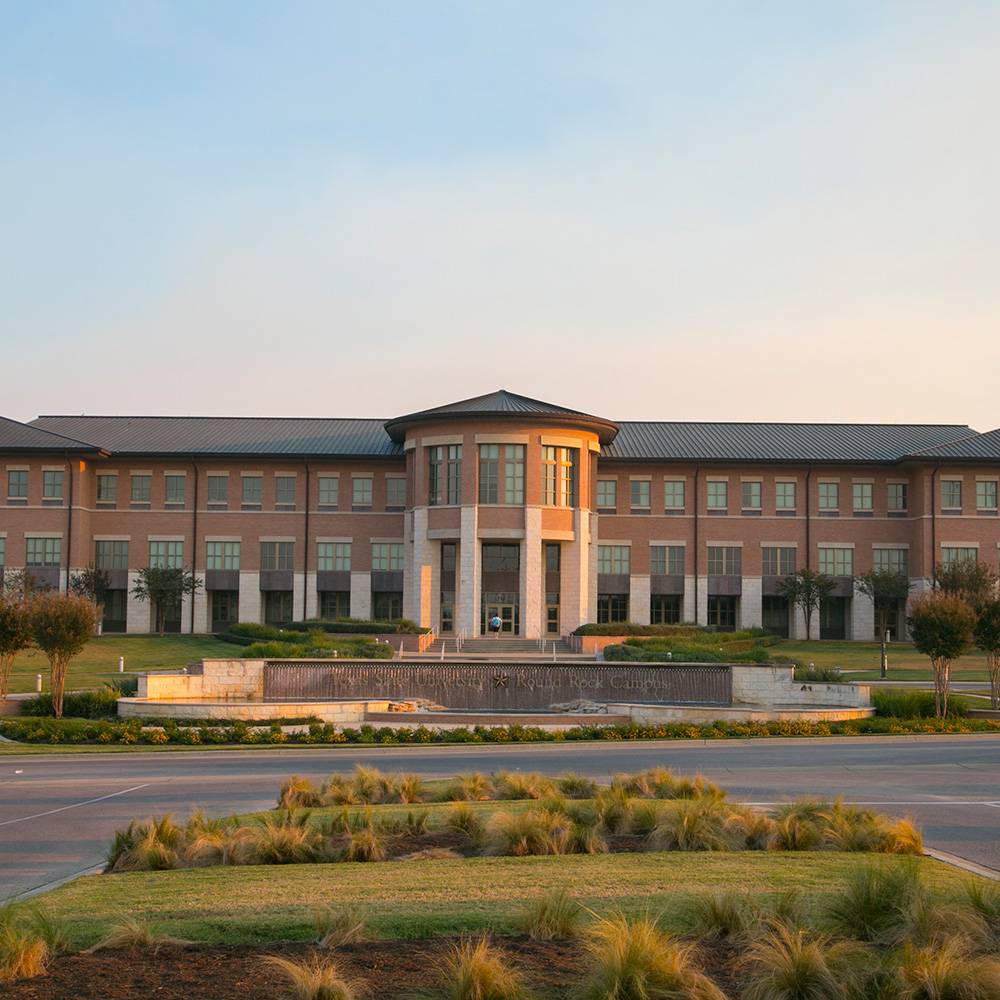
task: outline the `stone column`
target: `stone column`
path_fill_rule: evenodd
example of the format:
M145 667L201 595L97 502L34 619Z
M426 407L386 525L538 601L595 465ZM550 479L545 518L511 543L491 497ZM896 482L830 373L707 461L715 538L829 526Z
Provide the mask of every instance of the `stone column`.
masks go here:
M854 640L873 641L875 632L874 605L870 598L859 591L855 579L850 610L850 638Z
M562 543L560 571L560 603L561 631L565 634L571 633L580 625L592 620L589 616L590 572L588 513L579 509L574 512L574 541Z
M629 621L644 625L650 623L650 599L651 595L650 578L649 574L632 574L630 578L629 613Z
M319 599L316 584L316 573L310 570L305 576L305 619L319 618Z
M250 572L240 571L239 578L239 621L250 623L261 623L263 619L262 612L262 599L259 576L258 572Z
M480 635L481 573L481 560L478 536L478 508L474 506L462 506L461 511L460 542L458 556L458 565L456 591L456 618L457 628L470 638Z
M695 618L695 577L687 574L684 578L684 593L682 603L682 620L686 623L694 622Z
M151 629L151 606L149 602L140 602L132 595L132 591L138 579L138 573L129 570L128 577L128 587L126 616L126 633L149 633Z
M740 603L740 628L760 628L762 623L762 584L761 577L742 577L742 591Z
M520 596L521 637L538 639L542 634L542 607L544 583L542 560L541 521L541 508L529 506L525 508L525 537L521 553Z
M708 621L708 580L707 576L699 576L696 581L697 597L697 624L703 625L707 625Z
M206 633L210 630L209 613L209 595L205 588L205 574L196 572L195 577L200 581L200 585L194 596L194 632L202 634ZM190 618L188 623L190 628Z
M372 614L371 585L371 576L370 571L351 571L350 611L351 617L359 619L370 619Z

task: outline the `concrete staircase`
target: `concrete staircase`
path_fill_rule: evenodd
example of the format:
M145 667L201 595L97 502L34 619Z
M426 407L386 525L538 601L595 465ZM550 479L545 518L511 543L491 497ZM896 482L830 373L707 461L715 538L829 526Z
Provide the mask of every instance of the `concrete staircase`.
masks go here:
M478 636L465 640L458 649L455 637L438 637L423 654L407 653L404 659L438 660L442 659L459 660L486 660L495 658L512 661L557 660L595 660L595 655L574 653L567 639L560 637L546 638L542 646L537 639L501 636L498 640L488 636Z

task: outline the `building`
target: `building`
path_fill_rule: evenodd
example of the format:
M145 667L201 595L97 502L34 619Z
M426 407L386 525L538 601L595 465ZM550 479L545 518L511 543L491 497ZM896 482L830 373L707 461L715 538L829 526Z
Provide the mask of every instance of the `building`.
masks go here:
M205 586L171 617L170 628L186 632L215 632L234 620L278 623L312 617L411 618L444 634L478 635L495 611L512 634L528 638L559 636L586 622L698 622L724 628L762 625L784 635L803 636L803 621L777 593L782 576L805 566L833 575L838 587L813 624L820 637L872 639L875 613L853 580L874 566L903 570L918 589L928 586L936 563L975 557L997 567L1000 538L997 497L1000 474L1000 430L982 435L963 425L896 425L618 422L502 391L383 421L374 419L43 416L27 424L0 418L0 471L7 490L0 509L0 568L27 569L42 583L65 589L68 575L91 564L109 571L113 589L104 611L106 631L149 632L152 611L129 596L138 570L149 565L192 567Z

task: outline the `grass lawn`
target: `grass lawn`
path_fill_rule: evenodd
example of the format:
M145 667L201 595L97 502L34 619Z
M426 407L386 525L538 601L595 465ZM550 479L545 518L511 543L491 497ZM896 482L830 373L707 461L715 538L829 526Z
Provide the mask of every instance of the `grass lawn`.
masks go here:
M225 867L93 876L77 879L39 898L46 911L67 920L74 948L92 944L108 925L126 915L147 921L166 933L205 943L251 944L279 940L307 940L312 937L311 912L317 906L359 905L369 917L372 929L378 936L400 938L491 929L501 932L513 931L516 915L526 900L562 885L594 911L663 912L664 923L681 929L683 903L697 892L735 888L763 897L792 889L801 891L815 908L837 893L845 874L866 856L834 853L673 853L512 857L248 867ZM931 885L957 891L965 875L932 859L914 859Z
M118 674L118 657L125 656L125 668L127 672L167 669L180 669L188 663L211 657L232 657L239 647L205 636L190 636L172 635L157 637L136 635L93 638L71 664L67 682L67 691L97 687ZM49 664L44 654L36 648L19 654L14 662L11 684L12 693L35 691L35 674L42 674L44 690L48 690Z
M772 647L778 654L814 663L819 667L839 667L843 669L864 672L851 675L851 680L870 680L879 678L880 644L845 641L783 641ZM910 643L894 643L889 645L889 680L932 680L932 674L928 658L917 652ZM960 658L953 665L953 679L963 681L988 681L984 654L977 651Z

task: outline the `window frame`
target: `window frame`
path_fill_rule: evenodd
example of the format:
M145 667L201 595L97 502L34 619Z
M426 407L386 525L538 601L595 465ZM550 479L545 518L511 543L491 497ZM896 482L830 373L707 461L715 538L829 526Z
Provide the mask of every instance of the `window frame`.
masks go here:
M729 506L729 484L728 479L707 479L706 484L706 510L710 512L728 512Z
M25 568L60 568L62 564L62 538L49 536L35 536L25 535Z
M819 572L830 577L843 578L854 576L854 549L846 546L821 545L817 546L817 566ZM824 568L824 562L829 567L833 568ZM846 572L840 570L846 569L850 570Z
M339 475L317 475L317 502L320 508L327 509L337 509L339 505L339 492L340 479Z
M665 512L682 512L686 510L686 479L665 479L663 485L664 486L663 495L664 508ZM679 494L680 501L676 503L676 494ZM674 493L674 502L671 502L671 494Z
M42 502L62 503L64 499L65 479L65 469L42 469Z
M741 510L759 512L762 508L763 485L761 480L745 480L741 481ZM756 493L756 502L754 502L754 493ZM750 494L748 503L748 487Z
M237 541L225 541L211 540L205 542L205 570L217 570L236 571L240 570L241 548L241 543Z
M996 512L998 509L998 481L995 479L977 479L976 484L976 508L977 512ZM988 493L987 487L992 487L992 501L991 503L988 496L981 496L981 492Z
M631 565L631 546L611 543L600 543L598 546L597 563L599 575L630 575Z
M630 511L634 513L649 513L651 509L651 481L642 479L630 479Z

